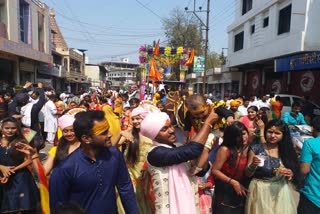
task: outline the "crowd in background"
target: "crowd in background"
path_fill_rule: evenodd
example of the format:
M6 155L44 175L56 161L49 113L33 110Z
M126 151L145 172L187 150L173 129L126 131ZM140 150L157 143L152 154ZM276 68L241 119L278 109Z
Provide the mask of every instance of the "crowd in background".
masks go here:
M137 85L129 86L127 91L99 88L89 91L81 90L74 94L63 92L59 94L51 87L44 87L42 83L34 84L27 82L19 92L6 91L0 95L1 144L0 149L0 213L40 213L50 209L52 213L63 213L63 209L75 213L237 213L320 213L320 149L319 145L320 125L320 118L315 116L307 103L293 102L291 111L283 113L281 97L273 94L258 97L254 96L244 97L239 95L227 96L215 100L211 95L190 95L186 92L169 90L167 86L159 88L152 93L149 87L141 97ZM302 148L293 142L297 125L308 125L312 127L313 138L304 142ZM298 205L294 199L294 191L300 192L300 199ZM41 190L42 185L46 186L45 190ZM47 178L50 183L44 184Z

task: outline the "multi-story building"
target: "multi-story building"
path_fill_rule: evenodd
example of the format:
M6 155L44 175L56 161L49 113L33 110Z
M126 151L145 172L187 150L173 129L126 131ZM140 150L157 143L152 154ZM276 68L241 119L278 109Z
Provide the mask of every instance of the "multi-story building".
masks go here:
M48 64L52 62L49 37L50 33L49 28L49 11L46 5L37 0L0 0L0 89L4 90L9 86L24 85L26 81L36 82L37 78L37 72L42 63Z
M107 71L105 67L101 65L90 64L86 64L85 67L85 74L88 78L88 81L90 81L92 87L98 87L105 88L107 85L106 79Z
M121 87L136 83L136 79L137 71L139 65L138 64L128 63L127 60L123 60L123 62L103 62L99 64L103 65L106 69L107 70L106 79L107 83L113 87L111 88L121 88Z
M316 81L320 76L320 42L319 38L320 34L320 29L318 26L318 20L320 20L320 1L304 0L262 0L258 1L248 0L238 0L236 4L236 9L235 20L228 28L229 41L228 46L228 55L227 66L242 73L242 78L243 82L242 93L246 95L253 94L264 94L272 92L279 93L287 93L299 95L310 95L315 101L320 102L319 86Z
M73 48L69 48L60 30L55 18L55 13L53 9L50 12L50 22L51 36L52 48L53 64L47 66L47 69L45 70L47 78L51 80L53 86L58 90L62 90L62 91L67 89L72 92L79 91L81 86L84 89L89 87L90 83L85 75L85 51Z

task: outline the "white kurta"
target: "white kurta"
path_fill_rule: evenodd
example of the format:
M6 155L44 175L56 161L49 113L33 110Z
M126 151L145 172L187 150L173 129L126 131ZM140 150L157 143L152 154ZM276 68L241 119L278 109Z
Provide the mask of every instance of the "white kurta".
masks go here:
M44 118L44 131L50 133L56 133L58 126L58 121L57 110L55 105L53 101L49 100L48 100L44 106L42 110L43 110Z

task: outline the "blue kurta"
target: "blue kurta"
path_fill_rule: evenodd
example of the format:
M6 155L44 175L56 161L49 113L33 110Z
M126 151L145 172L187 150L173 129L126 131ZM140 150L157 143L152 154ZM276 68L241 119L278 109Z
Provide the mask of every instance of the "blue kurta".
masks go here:
M79 148L71 154L59 165L54 169L50 178L50 183L49 187L50 195L50 208L52 210L60 204L64 202L73 201L79 204L86 212L88 214L118 213L117 209L115 187L117 187L124 208L127 213L138 213L134 191L122 153L115 147L109 148L102 148L95 161L91 159Z

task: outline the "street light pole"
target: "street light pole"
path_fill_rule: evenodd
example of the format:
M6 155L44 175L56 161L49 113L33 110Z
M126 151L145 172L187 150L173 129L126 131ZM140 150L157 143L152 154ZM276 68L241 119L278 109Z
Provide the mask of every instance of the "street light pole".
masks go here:
M207 0L207 10L205 11L202 10L202 7L199 7L199 10L196 10L196 0L194 0L194 7L193 11L191 11L200 22L201 23L201 27L203 26L206 32L205 35L205 47L204 54L205 60L203 78L203 87L202 91L204 95L206 92L206 76L207 64L208 50L208 46L209 28L209 23L210 5L210 0ZM197 12L206 12L206 23L203 22L201 18L197 15ZM188 6L184 9L187 11L188 10Z

